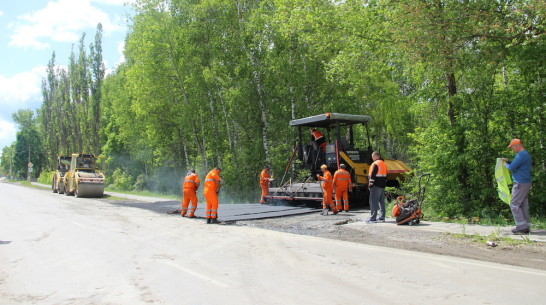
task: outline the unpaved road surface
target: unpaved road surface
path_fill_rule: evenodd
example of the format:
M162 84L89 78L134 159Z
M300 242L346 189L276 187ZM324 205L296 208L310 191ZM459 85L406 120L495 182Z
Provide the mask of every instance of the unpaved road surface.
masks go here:
M316 236L302 235L237 225L206 225L204 221L159 214L146 210L115 205L104 199L79 199L0 182L0 304L332 304L542 304L546 295L544 288L546 271L536 269L371 245Z
M267 219L237 222L238 225L248 226L292 233L353 242L428 253L454 256L485 261L546 270L546 246L540 242L523 242L522 236L512 236L505 240L498 241L496 247L490 247L482 242L477 242L469 238L462 238L458 235L463 233L462 225L451 224L450 228L451 234L446 234L450 231L428 230L427 226L434 226L434 223L423 222L418 226L397 226L393 219L388 219L386 223L370 224L365 224L365 220L369 218L369 211L360 210L336 215L323 216L318 213L277 219ZM498 229L491 226L489 230L482 230L486 235L493 233ZM540 230L536 234L542 234L545 230ZM454 225L456 229L452 229ZM465 232L469 235L473 234Z

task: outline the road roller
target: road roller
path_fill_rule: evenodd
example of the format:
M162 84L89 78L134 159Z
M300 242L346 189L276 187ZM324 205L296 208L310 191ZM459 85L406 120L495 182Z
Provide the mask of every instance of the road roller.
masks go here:
M105 181L103 171L103 157L97 157L92 154L72 154L70 169L65 175L64 183L65 195L69 196L74 195L77 197L102 197L104 193L104 183Z

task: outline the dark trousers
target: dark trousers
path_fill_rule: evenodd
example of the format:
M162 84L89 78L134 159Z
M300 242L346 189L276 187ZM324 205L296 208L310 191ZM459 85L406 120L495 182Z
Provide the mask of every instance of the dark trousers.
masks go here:
M378 220L377 218L378 210L379 208L379 220L384 220L385 218L385 188L376 187L372 187L370 190L370 195L369 199L371 211L371 215L370 220L374 220L372 221Z

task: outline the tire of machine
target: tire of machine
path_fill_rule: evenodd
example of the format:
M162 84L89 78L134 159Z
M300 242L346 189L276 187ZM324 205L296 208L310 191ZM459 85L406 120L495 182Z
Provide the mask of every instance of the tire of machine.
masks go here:
M56 180L57 179L53 178L52 185L52 191L53 193L57 193L58 191L56 185Z

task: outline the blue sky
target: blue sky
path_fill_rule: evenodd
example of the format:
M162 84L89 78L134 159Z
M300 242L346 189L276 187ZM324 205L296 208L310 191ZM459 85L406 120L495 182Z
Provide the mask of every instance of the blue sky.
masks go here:
M0 154L3 147L8 146L15 140L17 130L11 114L22 108L29 108L35 111L41 104L41 82L45 72L45 68L55 50L57 65L67 66L72 46L77 50L82 33L86 32L85 43L88 53L89 45L94 42L97 23L103 23L103 56L107 70L112 71L122 60L123 45L129 22L127 16L132 14L133 10L124 4L135 0L24 0L20 1L0 0Z

